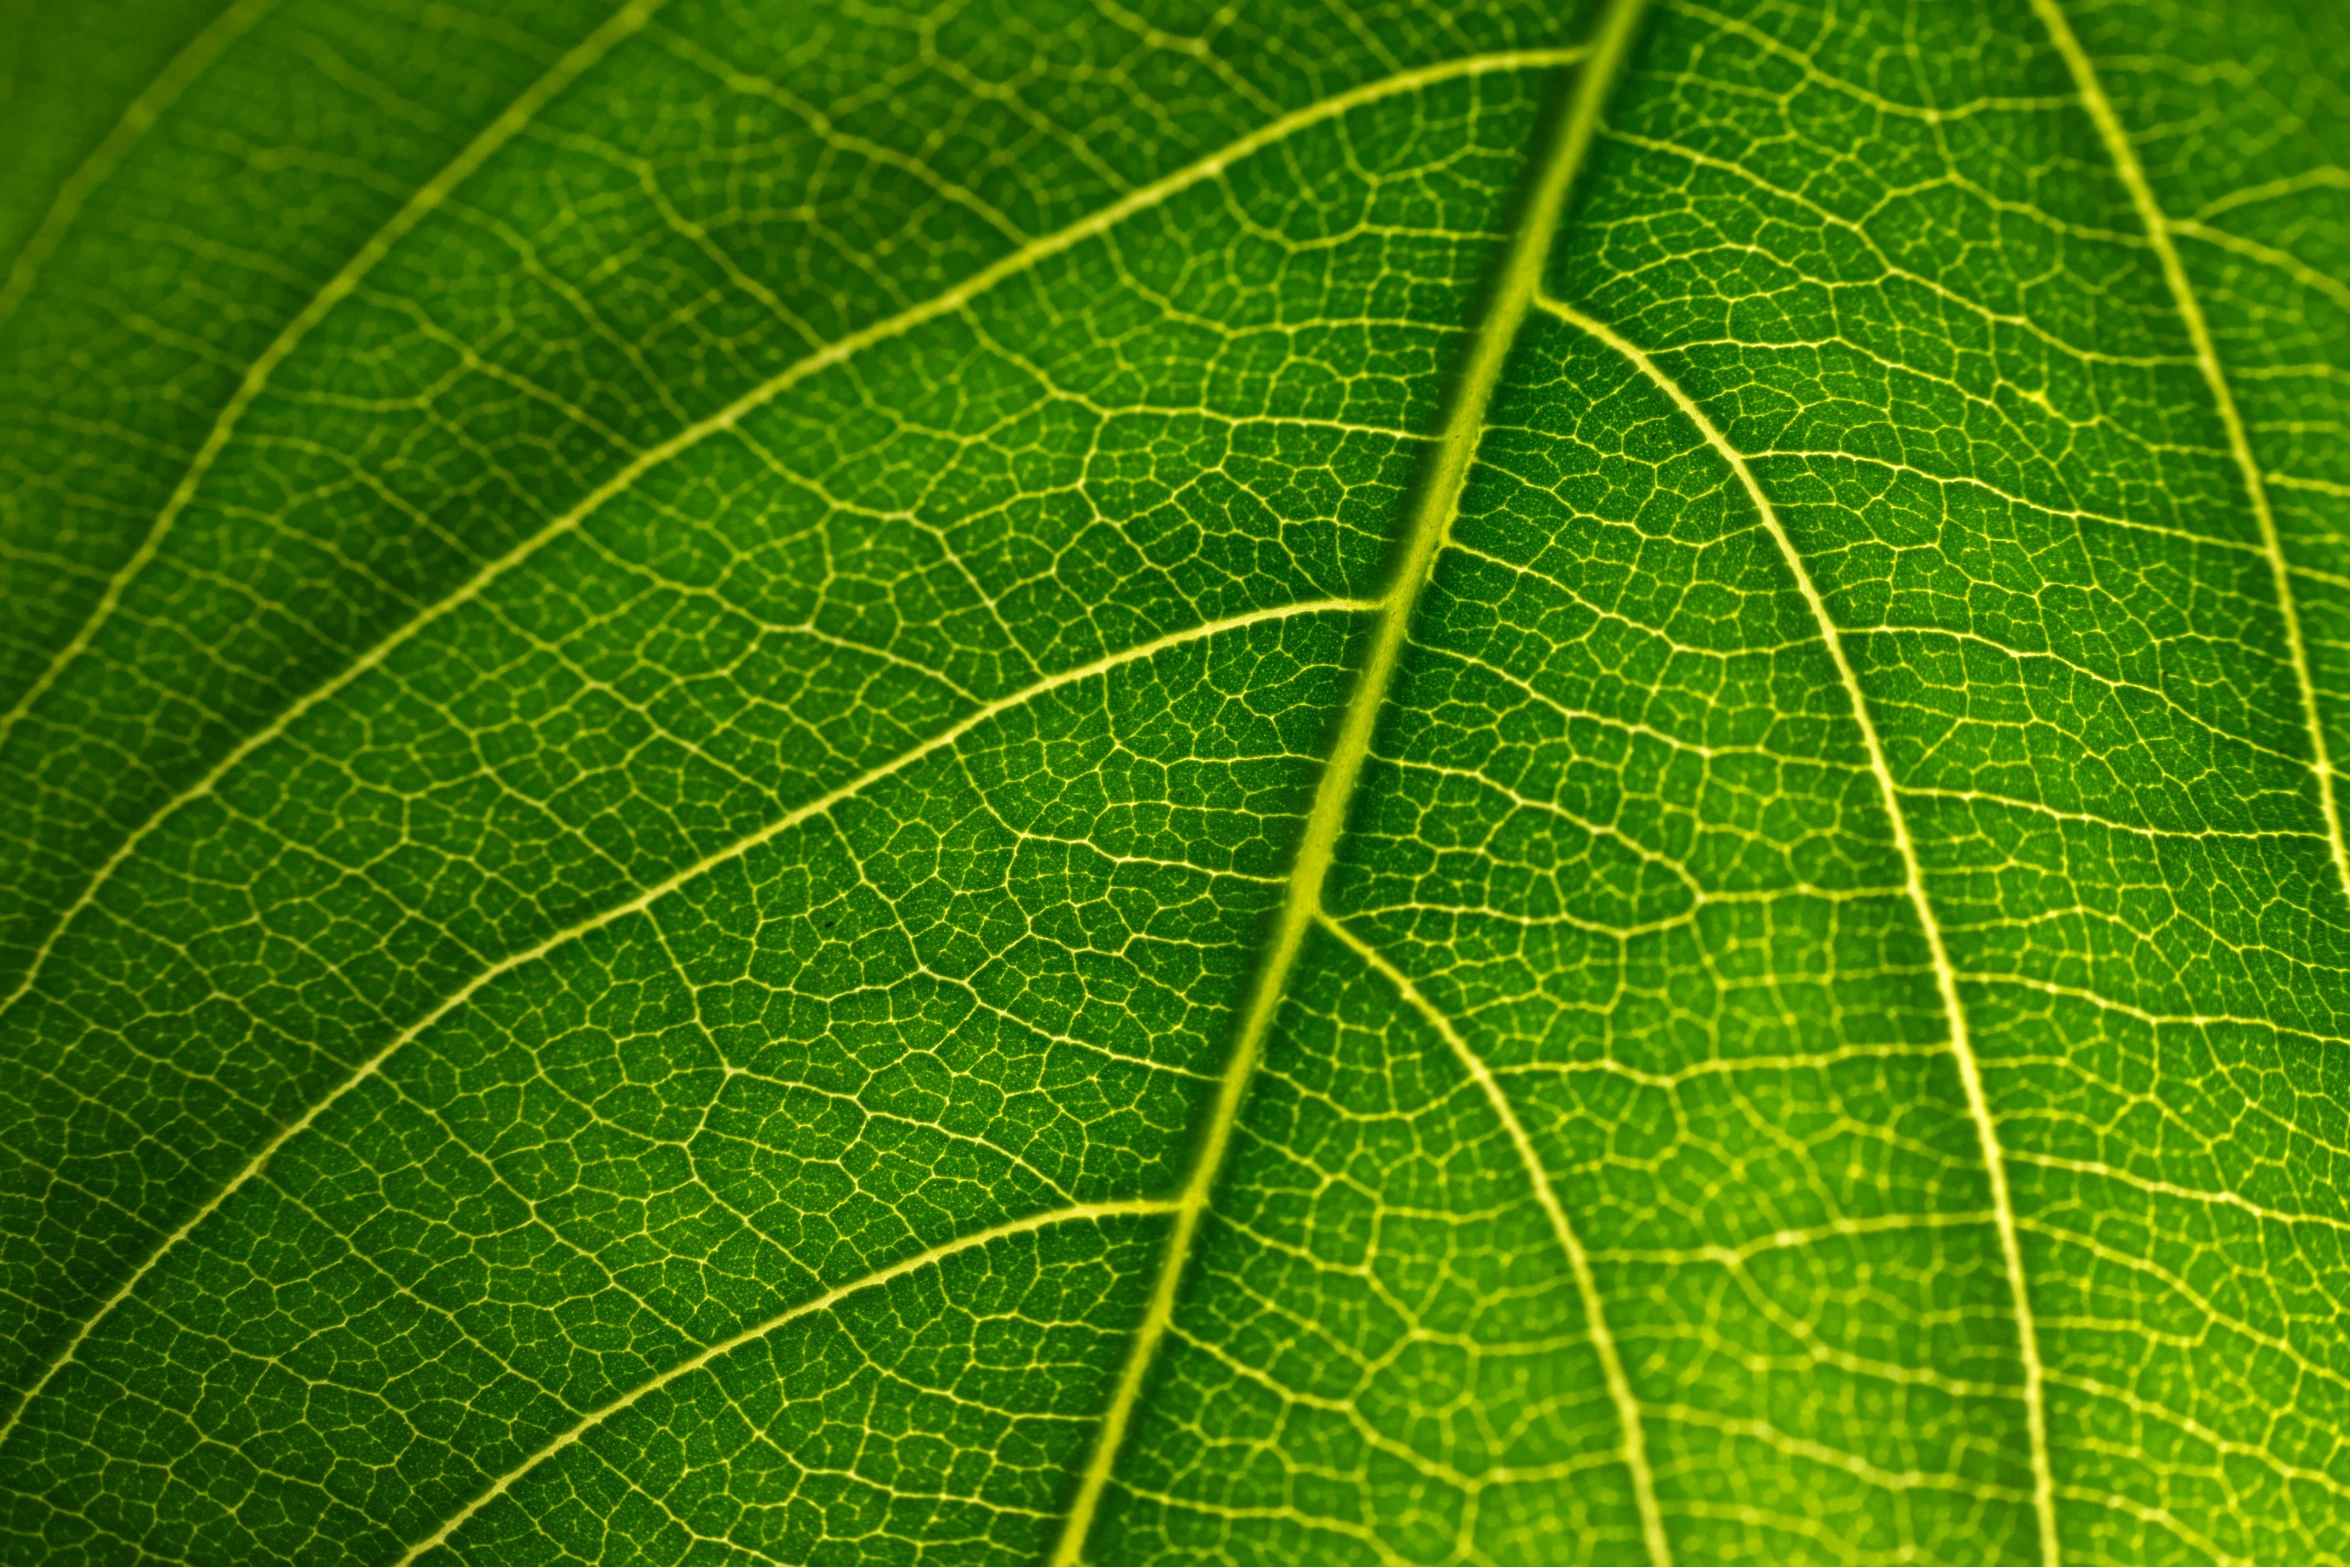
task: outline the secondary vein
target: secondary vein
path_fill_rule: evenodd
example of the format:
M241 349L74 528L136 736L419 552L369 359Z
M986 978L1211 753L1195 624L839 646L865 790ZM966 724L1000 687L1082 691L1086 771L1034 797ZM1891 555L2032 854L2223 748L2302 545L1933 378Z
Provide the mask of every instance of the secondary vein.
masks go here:
M233 44L274 10L280 0L237 0L192 37L130 104L110 132L60 186L41 221L16 255L0 288L0 325L8 321L30 292L43 266L71 229L92 193L105 182L179 96Z
M1550 145L1541 154L1528 202L1508 243L1483 318L1476 326L1447 417L1408 521L1392 582L1379 607L1369 650L1310 805L1269 950L1247 1002L1190 1176L1178 1197L1163 1263L1052 1560L1053 1567L1077 1567L1156 1354L1172 1322L1176 1298L1253 1076L1308 930L1322 911L1321 895L1379 716L1384 709L1417 600L1455 516L1503 367L1532 302L1575 175L1589 153L1608 94L1622 64L1646 0L1611 0ZM1662 1531L1648 1520L1653 1542Z
M1439 1034L1493 1111L1528 1177L1534 1195L1567 1262L1588 1316L1588 1335L1624 1435L1623 1451L1652 1567L1671 1567L1672 1555L1655 1492L1640 1409L1605 1310L1590 1257L1525 1126L1490 1067L1444 1013L1408 977L1375 948L1325 913L1320 923L1379 975Z
M0 1002L2 1012L34 988L58 937L150 832L180 807L211 792L239 763L388 658L400 646L519 567L553 538L569 532L657 464L738 423L819 369L961 308L991 287L1174 195L1307 128L1385 98L1459 76L1567 65L1584 58L1581 49L1505 51L1462 58L1385 77L1308 105L1016 252L931 299L848 336L796 364L632 462L564 513L388 635L239 744L196 781L135 827L51 928L19 983ZM154 1247L115 1292L79 1324L31 1387L0 1422L0 1445L94 1332L166 1256L332 1104L375 1073L399 1049L498 975L536 959L569 939L649 906L653 900L701 872L837 803L844 791L835 790L650 888L491 965L412 1024L294 1122L274 1135L245 1166ZM1190 631L1121 652L1103 661L1054 676L981 710L844 787L850 792L952 742L992 713L1062 684L1189 638ZM1321 602L1287 606L1195 628L1204 636L1263 618L1365 606ZM661 0L638 0L620 14L632 32Z
M2144 226L2214 404L2252 508L2271 572L2311 750L2308 764L2317 781L2333 865L2344 895L2350 898L2350 844L2345 843L2337 792L2303 629L2263 471L2251 448L2248 429L2236 404L2213 337L2174 241L2175 227L2158 202L2131 141L2058 0L2033 0L2034 9L2066 64L2086 109Z
M670 1384L794 1322L831 1309L856 1295L941 1263L948 1258L1011 1237L1067 1223L1163 1213L1169 1204L1151 1200L1125 1200L1066 1206L1017 1219L959 1237L850 1280L706 1348L579 1417L571 1426L502 1474L494 1482L398 1558L393 1567L404 1567L446 1542L462 1525L511 1489L514 1484L618 1414Z
M2009 1278L2023 1372L2027 1438L2042 1567L2057 1567L2060 1559L2044 1391L2045 1378L2023 1265L2019 1230L2011 1198L2004 1155L1957 988L1957 974L1926 892L1922 864L1910 835L1886 753L1840 631L1806 565L1744 457L1681 386L1640 349L1605 324L1556 299L1544 297L1540 306L1613 350L1668 397L1732 471L1752 501L1816 623L1852 709L1904 871L1904 889L1927 942L1939 998L1949 1022L1951 1050L1987 1174L2003 1265Z
M580 937L645 911L687 883L853 798L872 785L954 745L982 725L1045 694L1190 643L1257 624L1308 615L1360 612L1365 606L1350 600L1319 600L1256 611L1180 631L1048 677L980 709L629 898L565 926L484 969L398 1033L290 1123L280 1128L242 1168L154 1247L120 1286L80 1325L0 1425L0 1448L4 1446L33 1406L96 1330L175 1249L268 1166L281 1148L314 1126L327 1111L376 1075L407 1046L502 976L539 960Z
M148 836L182 807L209 794L245 760L385 662L404 645L476 600L559 538L567 537L652 472L721 434L737 432L747 418L821 372L929 322L961 312L993 288L1084 242L1314 125L1380 100L1455 77L1566 64L1580 58L1580 51L1521 50L1464 57L1369 82L1301 108L1059 230L1038 239L923 301L839 338L789 365L722 408L636 455L577 501L440 598L424 606L228 750L202 776L143 816L48 926L18 982L0 1000L2 1012L35 988L58 940ZM116 574L97 611L0 723L1 742L73 657L87 647L131 580L160 549L162 539L242 413L243 402L235 402L134 557ZM637 0L603 31L614 33L599 49L643 24L665 0ZM294 345L289 338L247 375L253 394ZM536 99L510 110L499 123L536 111ZM316 302L298 323L306 333L311 316L328 308ZM435 186L455 181L447 170Z
M157 555L251 407L267 387L279 366L408 234L445 203L449 196L535 119L545 106L644 25L666 0L630 0L538 78L387 220L304 305L247 369L179 481L137 547L110 578L96 606L0 720L0 742L5 740L116 612L129 585Z

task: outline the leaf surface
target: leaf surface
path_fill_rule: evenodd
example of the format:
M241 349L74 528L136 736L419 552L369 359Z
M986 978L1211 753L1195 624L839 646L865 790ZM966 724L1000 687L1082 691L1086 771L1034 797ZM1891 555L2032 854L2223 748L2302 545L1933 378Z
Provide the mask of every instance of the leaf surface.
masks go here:
M2350 1553L2350 1354L2344 1351L2350 876L2335 778L2350 690L2350 183L2342 21L2327 8L2037 0L1938 6L1671 3L937 8L551 0L495 8L247 0L112 30L98 13L31 24L10 119L34 154L0 194L0 1417L0 1552L28 1561L1095 1563L2330 1562Z

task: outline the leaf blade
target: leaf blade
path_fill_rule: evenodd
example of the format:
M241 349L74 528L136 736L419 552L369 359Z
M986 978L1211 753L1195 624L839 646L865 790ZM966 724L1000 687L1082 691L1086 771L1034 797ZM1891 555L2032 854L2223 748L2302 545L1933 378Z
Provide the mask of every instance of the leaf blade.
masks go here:
M1468 308L1529 155L1534 75L1574 43L1507 9L1187 19L1102 8L1061 34L979 14L901 24L762 39L751 8L665 11L387 253L265 395L188 515L6 750L46 813L118 746L93 829L1 831L10 855L99 873L1 1026L11 1137L7 1297L38 1357L0 1443L10 1553L33 1556L1105 1560L2324 1560L2338 1554L2335 1115L2345 892L2331 779L2336 328L2322 16L2247 15L2241 36L2131 0L2015 15L1674 2L1632 56L1568 220L1515 230L1555 306L1500 334ZM112 284L75 296L72 230L14 326L47 468L10 505L86 529L52 560L11 531L12 597L104 556L105 507L56 478L117 449L40 359ZM289 0L121 160L133 180L217 133L221 86L289 49L388 127L439 113ZM1483 341L1491 403L1444 426L1443 366ZM1417 594L1372 598L1398 530L1429 545ZM1352 712L1361 743L1335 796L1327 737ZM100 181L93 223L135 210Z

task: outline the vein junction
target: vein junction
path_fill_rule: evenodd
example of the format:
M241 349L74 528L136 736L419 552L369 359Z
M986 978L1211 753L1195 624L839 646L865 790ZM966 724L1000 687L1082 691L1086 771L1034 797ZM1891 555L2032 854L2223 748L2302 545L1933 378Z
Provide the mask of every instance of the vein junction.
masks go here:
M721 1551L774 1559L1547 1561L1562 1538L1597 1560L2338 1560L2340 1135L2329 1062L2348 1036L2320 709L2350 628L2320 547L2339 497L2327 167L2270 124L2213 160L2083 119L2089 79L2119 126L2245 127L2183 97L2242 45L2189 10L2080 12L2079 64L1968 9L1662 7L1583 152L1544 155L1575 215L1505 224L1544 90L1550 12L1285 8L1279 49L1236 7L1191 34L1106 4L1067 34L1082 71L1003 81L1025 18L866 20L804 60L726 10L665 11L527 117L263 377L153 555L9 741L10 876L37 971L5 1019L6 1210L0 1332L22 1400L0 1447L8 1551L234 1560ZM107 528L145 529L200 445L97 421L145 417L101 354L22 419L58 445L20 510L106 482ZM239 45L123 161L144 188L258 88ZM205 330L131 275L59 335ZM181 384L199 437L265 344L223 337ZM312 38L321 81L399 94ZM71 235L27 301L62 313ZM381 215L337 228L330 277Z

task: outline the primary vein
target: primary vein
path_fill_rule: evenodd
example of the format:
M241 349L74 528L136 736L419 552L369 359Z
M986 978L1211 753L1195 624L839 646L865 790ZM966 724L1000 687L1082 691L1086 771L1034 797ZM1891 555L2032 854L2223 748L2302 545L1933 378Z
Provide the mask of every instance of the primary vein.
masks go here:
M640 456L566 512L409 621L235 747L206 774L134 828L51 929L20 981L0 1003L3 1011L34 988L57 938L151 830L181 806L210 793L236 765L384 660L419 631L466 603L637 481L645 471L738 422L821 368L961 308L1002 281L1200 182L1216 177L1235 163L1308 127L1385 97L1460 76L1565 65L1583 58L1581 49L1511 51L1466 57L1376 80L1308 105L1032 244L915 307L861 330L796 363L718 412ZM267 1163L275 1152L421 1031L471 997L483 984L576 936L639 909L708 867L835 804L844 791L837 789L614 907L606 909L490 966L407 1029L295 1122L280 1131L228 1182L155 1247L116 1291L84 1320L0 1425L1 1444L96 1328L180 1242ZM958 738L989 716L1041 692L1179 641L1257 619L1355 606L1319 603L1287 606L1197 628L1055 676L974 713L931 740L843 787L852 790Z
M1574 178L1594 139L1602 109L1646 0L1612 0L1578 77L1573 97L1538 165L1529 199L1508 242L1483 318L1476 326L1450 409L1407 524L1393 578L1381 604L1366 657L1308 812L1269 949L1250 995L1190 1175L1177 1200L1164 1259L1053 1558L1053 1567L1077 1567L1159 1346L1172 1323L1176 1297L1249 1088L1307 931L1322 912L1321 895L1377 722L1386 703L1416 603L1457 510L1501 372L1531 305Z

